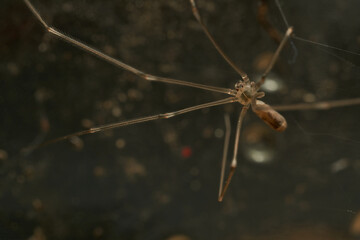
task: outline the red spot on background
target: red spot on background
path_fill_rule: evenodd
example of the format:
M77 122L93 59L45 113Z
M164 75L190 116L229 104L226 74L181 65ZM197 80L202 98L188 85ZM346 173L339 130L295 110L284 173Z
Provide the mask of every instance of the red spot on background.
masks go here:
M188 158L192 155L192 151L191 147L187 146L186 146L182 148L181 152L181 156L184 158Z

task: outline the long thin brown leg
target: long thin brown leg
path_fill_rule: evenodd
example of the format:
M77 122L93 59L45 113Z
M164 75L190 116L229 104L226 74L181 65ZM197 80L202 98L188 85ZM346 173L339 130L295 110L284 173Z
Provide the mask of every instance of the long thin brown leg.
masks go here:
M258 5L257 18L257 19L260 24L273 40L278 44L280 44L282 37L278 30L270 23L267 17L268 11L268 0L260 0Z
M41 16L37 9L33 6L29 0L23 0L32 12L45 28L48 32L58 37L62 40L69 42L79 48L115 65L116 66L133 73L146 80L150 81L154 81L185 86L197 88L214 92L218 92L231 95L236 95L236 91L232 89L211 86L200 84L179 80L150 75L139 70L116 59L84 43L78 41L73 38L68 36L49 26L44 20Z
M303 103L295 104L272 106L273 109L277 111L287 111L308 110L327 110L333 108L349 106L356 105L360 105L360 98L355 98L351 99L346 99L330 101L326 101L310 103Z
M219 202L222 202L224 196L228 188L237 166L237 158L240 135L240 132L243 120L249 107L248 104L247 106L243 106L238 121L237 126L235 139L234 150L233 158L230 167L230 171L228 176L224 187L218 199Z
M291 27L290 26L288 22L286 17L285 16L284 11L282 9L281 5L278 0L275 0L275 2L280 12L284 22L287 28Z
M268 19L267 15L268 13L268 0L260 0L258 7L257 15L257 19L260 24L273 40L279 45L283 37L282 36L278 30L272 25ZM296 58L298 54L297 48L296 47L294 43L293 43L290 38L289 42L292 48L294 56L288 61L291 64L295 63ZM283 18L285 24L288 29L290 27L286 19L279 2L275 0L277 6ZM294 37L294 35L291 36Z
M203 30L216 49L220 54L236 72L238 72L241 77L244 81L248 81L248 77L246 73L235 65L235 64L223 51L217 43L209 31L207 27L202 20L195 2L195 0L190 0L191 5L193 14L201 26Z
M234 97L230 97L221 100L215 101L210 102L190 107L186 108L176 111L162 114L158 114L150 116L135 119L114 123L104 125L92 128L82 131L67 135L47 141L47 142L24 149L23 153L28 153L34 150L44 146L65 140L70 138L103 131L107 130L121 127L140 123L150 121L161 119L165 119L189 112L201 109L225 104L235 102L238 100Z
M277 49L271 59L271 60L268 65L259 82L256 83L258 89L263 85L267 76L272 69L279 56L287 41L292 34L293 32L293 28L291 27L289 27L286 32L286 33L283 38Z
M223 190L223 185L225 172L226 162L228 150L229 143L231 131L231 127L229 115L227 113L224 118L225 118L225 129L226 129L224 145L222 161L221 167L220 182L219 187L218 200L220 201L221 194Z

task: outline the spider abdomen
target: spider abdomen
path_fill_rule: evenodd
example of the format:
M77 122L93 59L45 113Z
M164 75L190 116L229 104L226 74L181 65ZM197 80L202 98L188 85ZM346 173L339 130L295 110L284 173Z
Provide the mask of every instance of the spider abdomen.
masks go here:
M284 131L287 127L287 123L285 118L279 113L272 108L270 106L259 100L256 100L256 105L255 107L252 103L252 109L254 113L273 129L280 132Z

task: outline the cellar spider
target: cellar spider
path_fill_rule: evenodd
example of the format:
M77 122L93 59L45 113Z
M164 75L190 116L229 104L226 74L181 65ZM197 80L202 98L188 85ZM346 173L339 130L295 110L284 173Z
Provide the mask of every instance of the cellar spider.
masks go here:
M300 110L311 109L322 110L337 107L360 104L360 98L333 101L310 103L303 103L297 104L276 106L272 107L258 99L265 97L265 92L259 91L269 73L272 69L278 58L280 53L288 41L293 35L293 27L287 26L287 31L282 37L276 50L268 64L266 69L258 81L251 81L246 73L241 69L224 53L211 34L200 16L195 0L189 0L191 5L193 15L210 41L219 53L226 61L240 76L233 89L212 86L189 82L170 78L155 76L141 71L90 46L60 32L47 24L38 11L29 0L24 0L25 3L47 31L64 41L68 42L85 51L93 54L101 59L111 63L116 66L132 73L148 81L161 82L178 85L191 87L200 89L229 95L229 97L219 100L197 105L171 112L163 113L130 120L107 124L74 133L51 140L37 146L31 147L31 150L53 143L75 137L121 127L159 119L165 119L180 115L189 112L197 110L236 102L241 104L242 108L238 118L232 159L228 175L225 182L225 169L229 142L230 134L230 123L228 117L225 118L226 128L225 140L222 161L218 197L218 201L222 201L231 181L237 166L237 161L240 133L243 120L250 106L254 113L273 129L280 132L284 131L287 127L287 123L284 117L276 111Z

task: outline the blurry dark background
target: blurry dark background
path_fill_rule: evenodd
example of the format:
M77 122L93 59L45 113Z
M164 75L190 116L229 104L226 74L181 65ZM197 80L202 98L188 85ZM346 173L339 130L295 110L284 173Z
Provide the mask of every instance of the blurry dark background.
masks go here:
M53 37L45 31L22 1L4 0L0 12L0 239L169 239L173 240L200 239L359 239L360 227L360 146L359 105L325 111L284 112L289 128L282 134L270 129L250 111L245 120L241 137L238 168L223 203L217 202L220 167L224 138L224 113L230 113L233 138L240 104L233 104L201 110L166 120L155 121L82 137L73 143L67 141L50 145L26 155L20 153L21 149L41 141L61 136L93 126L159 113L167 112L218 99L225 96L191 88L147 82ZM193 17L189 1L32 1L49 24L148 73L199 83L232 88L239 77L218 54ZM287 45L269 78L281 88L273 92L268 91L264 101L273 105L359 97L360 86L359 56L310 45L294 40L297 53ZM199 0L198 5L205 22L226 53L255 81L262 72L262 64L277 46L255 19L259 1L223 1ZM359 53L360 35L359 0L282 1L283 10L298 36ZM286 29L274 1L269 1L269 21L283 33ZM233 143L231 139L228 161L232 155Z

